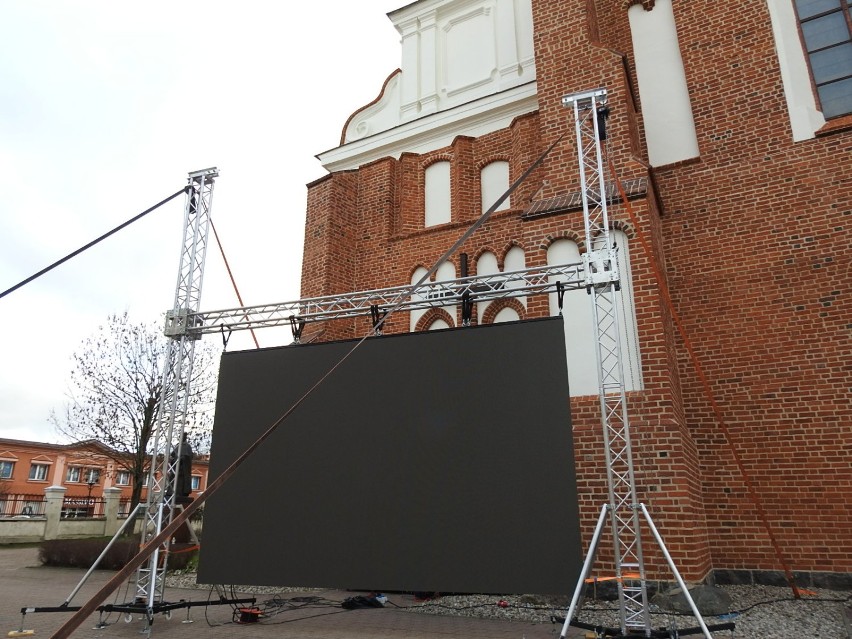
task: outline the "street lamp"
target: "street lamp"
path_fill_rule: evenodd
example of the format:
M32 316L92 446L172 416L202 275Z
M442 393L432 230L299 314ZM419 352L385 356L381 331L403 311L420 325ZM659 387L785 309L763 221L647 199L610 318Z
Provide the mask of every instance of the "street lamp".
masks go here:
M87 481L88 492L87 497L87 509L89 512L89 516L95 516L94 507L92 500L91 495L93 488L98 482L98 478L95 473L90 471Z

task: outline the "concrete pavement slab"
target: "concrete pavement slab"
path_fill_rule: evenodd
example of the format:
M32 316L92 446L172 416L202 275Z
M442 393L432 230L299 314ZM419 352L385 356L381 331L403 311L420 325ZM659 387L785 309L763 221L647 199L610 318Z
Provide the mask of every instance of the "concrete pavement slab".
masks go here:
M489 619L415 613L394 607L348 610L327 605L317 606L307 604L302 608L286 610L252 623L234 623L234 610L228 605L191 608L188 619L186 610L174 610L169 617L157 614L152 627L152 639L278 639L540 639L558 638L561 626ZM36 547L1 547L0 554L0 631L7 633L21 628L21 607L48 607L61 605L79 582L86 570L39 566ZM126 624L122 614L113 613L105 619L109 625L95 630L100 615L94 614L72 635L79 639L137 639L145 625L138 617ZM35 631L35 638L48 639L72 614L62 613L31 613L25 616L24 627ZM111 571L95 571L70 604L82 605L114 575ZM165 599L170 602L182 600L201 602L209 597L209 591L167 588ZM331 591L322 593L310 592L305 596L321 595L323 599L337 602L358 593ZM132 592L125 585L104 603L120 603L132 600ZM411 598L392 596L390 601L404 607L412 602ZM571 629L569 638L583 637L582 631ZM259 600L269 599L268 595L257 595ZM290 598L300 593L287 593L286 597ZM237 592L238 597L252 596Z

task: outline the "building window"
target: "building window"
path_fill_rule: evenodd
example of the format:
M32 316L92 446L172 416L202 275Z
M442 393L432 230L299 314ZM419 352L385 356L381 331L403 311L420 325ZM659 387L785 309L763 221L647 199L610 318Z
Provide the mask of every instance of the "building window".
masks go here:
M119 471L116 475L116 485L122 486L126 486L130 484L130 475L129 471Z
M509 188L509 163L504 161L496 161L488 164L482 168L480 175L481 204L483 213L489 209ZM505 210L511 208L510 197L507 197L501 205L495 210Z
M425 206L424 225L428 227L451 222L451 198L450 161L439 161L428 166L425 171Z
M4 460L0 460L0 479L11 479L13 474L14 466L14 462Z
M82 468L77 466L71 466L67 468L66 478L66 482L73 483L80 482Z
M38 481L46 481L49 469L48 464L33 463L30 468L29 475L29 480Z
M813 81L815 85L824 117L828 119L852 113L852 0L796 0L795 5L799 20L802 37L807 54Z
M496 324L506 322L516 322L520 320L520 317L516 309L509 306L506 306L497 312L492 323Z
M100 469L96 468L87 468L84 473L84 477L83 482L91 484L96 484L99 482L100 474Z
M436 330L442 330L446 329L451 328L449 324L445 319L441 318L437 318L428 326L427 330L431 331Z
M201 477L199 476L193 475L191 478L191 489L192 491L196 491L200 490L201 486Z

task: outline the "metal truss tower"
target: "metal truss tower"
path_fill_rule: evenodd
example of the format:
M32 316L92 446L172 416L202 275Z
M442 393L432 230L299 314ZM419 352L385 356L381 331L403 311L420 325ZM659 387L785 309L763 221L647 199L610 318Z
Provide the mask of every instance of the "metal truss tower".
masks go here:
M564 96L562 104L573 109L574 117L587 250L584 256L587 282L592 304L599 386L600 414L604 440L609 496L609 511L615 555L614 559L620 606L622 632L650 629L635 482L620 343L618 312L616 293L621 283L617 255L610 233L607 205L607 192L601 142L606 137L605 128L608 113L606 90L600 90Z
M208 238L214 181L218 174L215 168L189 173L180 263L173 308L166 315L165 334L170 338L162 374L160 412L154 434L141 536L142 546L157 536L171 520L175 511L181 458L179 452L186 422L196 342L199 336L188 332L189 327L196 319L199 308ZM157 605L163 601L169 543L167 540L151 554L150 559L137 570L135 603L146 606L146 630L150 630L153 615Z
M602 143L606 138L606 121L609 114L606 89L563 96L563 105L572 109L574 117L587 251L583 257L587 289L592 300L596 355L598 370L600 411L607 473L609 500L602 508L560 636L565 637L596 554L608 511L613 539L615 576L618 589L621 633L630 636L652 636L647 593L645 564L643 559L640 523L645 522L666 559L672 573L699 624L699 629L707 639L712 637L644 504L637 502L635 480L620 341L616 292L620 289L620 276L617 255L610 233L607 205L608 194L604 172Z

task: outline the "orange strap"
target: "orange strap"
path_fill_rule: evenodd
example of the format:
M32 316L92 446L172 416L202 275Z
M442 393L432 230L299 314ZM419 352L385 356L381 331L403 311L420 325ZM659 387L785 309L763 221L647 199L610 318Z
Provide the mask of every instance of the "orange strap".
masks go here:
M245 307L245 306L233 275L229 264L224 252L224 250L215 227L211 218L210 223L225 266L232 284L237 298L241 307ZM254 329L251 326L249 329L256 348L260 348Z
M777 558L784 571L786 579L792 590L795 598L800 598L800 592L796 585L792 572L783 555L770 525L765 511L752 481L732 440L731 434L726 424L709 383L703 371L694 348L676 310L658 265L616 172L611 158L607 157L607 161L615 183L640 242L648 258L662 297L677 327L703 388L705 395L711 406L717 422L740 473L752 501L767 532Z
M594 577L585 579L584 582L589 584L601 582L611 581L636 580L642 579L640 573L625 573L620 577L616 576L598 577Z

